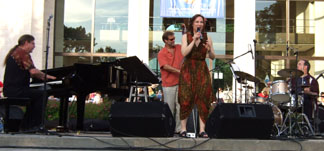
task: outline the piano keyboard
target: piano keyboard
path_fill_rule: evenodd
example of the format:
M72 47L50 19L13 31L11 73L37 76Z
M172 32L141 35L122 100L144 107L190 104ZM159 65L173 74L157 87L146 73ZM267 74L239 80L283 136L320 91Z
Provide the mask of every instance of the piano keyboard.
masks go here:
M59 85L63 83L62 80L57 80L59 81L54 81L46 82L46 84L51 85ZM30 84L30 87L39 87L44 86L44 83L34 83Z

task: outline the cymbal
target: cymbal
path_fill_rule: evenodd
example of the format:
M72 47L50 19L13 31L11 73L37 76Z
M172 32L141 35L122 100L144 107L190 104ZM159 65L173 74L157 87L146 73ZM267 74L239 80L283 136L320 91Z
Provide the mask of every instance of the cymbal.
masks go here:
M245 82L244 79L238 78L238 83L245 84L247 84L246 80Z
M278 70L278 75L282 76L283 77L288 77L292 76L293 77L297 75L299 78L302 74L303 76L303 72L297 69L283 69L279 71Z
M242 86L245 88L249 89L253 89L253 87L251 86Z
M257 78L247 73L239 71L235 71L234 73L242 79L245 79L249 81L255 82L259 82L261 81Z
M310 85L302 85L298 87L305 88L310 88Z

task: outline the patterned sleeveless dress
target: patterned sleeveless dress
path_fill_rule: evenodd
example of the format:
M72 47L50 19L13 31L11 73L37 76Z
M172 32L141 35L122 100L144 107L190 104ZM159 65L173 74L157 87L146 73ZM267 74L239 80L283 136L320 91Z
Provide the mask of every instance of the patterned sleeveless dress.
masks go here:
M208 34L204 33L202 42L198 46L194 45L191 51L184 59L181 69L179 80L179 93L178 93L180 108L180 119L182 120L188 117L192 110L195 104L197 106L198 112L205 124L208 117L211 102L215 101L215 97L213 92L209 70L205 61L207 49L201 44L207 40L207 35ZM187 33L187 40L188 44L192 42L193 37L191 33Z

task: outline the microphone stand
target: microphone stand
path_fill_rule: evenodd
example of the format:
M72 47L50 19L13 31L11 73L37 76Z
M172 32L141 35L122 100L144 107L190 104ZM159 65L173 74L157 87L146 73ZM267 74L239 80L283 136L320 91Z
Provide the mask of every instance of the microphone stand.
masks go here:
M294 107L298 108L298 102L299 104L298 99L298 77L296 72L295 77L295 102L296 106ZM298 66L298 56L299 54L297 49L296 52L293 54L296 54L296 69Z
M246 52L240 55L233 58L233 59L223 63L217 66L214 67L216 68L211 69L210 72L213 72L217 70L218 74L218 78L219 76L219 72L220 66L225 66L223 65L228 64L234 61L234 60L239 58L251 52L249 51ZM232 71L235 77L235 104L237 103L236 94L237 94L236 87L236 82L238 82L238 79L233 69ZM219 100L219 93L217 89L218 95L217 97L218 99ZM242 78L241 80L243 80ZM217 102L219 103L219 101Z
M221 67L233 61L229 61L227 62L223 63L225 62L221 63L223 64L215 65L215 68L210 71L212 71L216 70L217 72L217 77L219 80L219 72L221 68ZM219 95L220 91L219 93L219 86L220 88L219 83L218 81L216 85L217 87L217 104L220 103Z
M324 72L320 74L316 79L317 80L321 77L323 77L323 74Z
M49 135L47 134L54 134L53 132L49 132L49 131L45 129L45 116L47 100L48 99L47 92L47 76L48 64L48 60L49 46L49 40L50 26L50 22L53 17L52 15L50 16L49 17L47 23L47 40L46 44L45 59L44 79L43 83L44 85L43 93L42 110L42 115L41 125L39 129L39 132Z
M254 45L254 76L256 76L256 61L257 57L256 52L256 46L257 40L254 39L253 41ZM257 95L256 90L256 82L254 82L254 102L256 102ZM251 52L252 54L253 56L253 52Z

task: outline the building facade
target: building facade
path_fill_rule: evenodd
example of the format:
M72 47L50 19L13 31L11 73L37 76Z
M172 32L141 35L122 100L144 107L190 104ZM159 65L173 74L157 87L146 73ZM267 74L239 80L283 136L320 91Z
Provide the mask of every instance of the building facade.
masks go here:
M9 49L15 45L20 35L25 34L33 34L36 39L36 47L32 55L35 65L43 70L46 63L44 50L49 46L49 68L68 66L77 63L96 63L104 61L113 61L119 58L136 55L154 70L159 71L156 58L158 52L164 45L161 37L164 31L169 30L175 31L176 43L181 43L182 30L181 25L189 22L189 17L162 17L160 13L164 0L40 0L13 0L9 1L1 0L0 5L0 59L3 60ZM208 61L210 69L216 69L211 74L219 72L223 75L221 79L213 78L214 86L230 90L234 87L233 75L227 62L231 60L243 71L252 75L263 81L267 76L273 81L284 79L277 74L279 70L296 68L296 52L298 52L298 59L306 59L311 61L311 74L317 77L324 72L324 56L323 52L324 46L324 1L317 0L225 0L221 1L225 17L219 18L207 18L207 32L212 38L217 58L214 62ZM324 78L319 76L320 90L324 92ZM0 68L0 79L3 79L4 71L3 64ZM49 29L49 43L47 46L47 29ZM51 14L55 17L48 23L48 19ZM248 53L251 49L253 53L253 57ZM261 83L258 88L265 87Z

